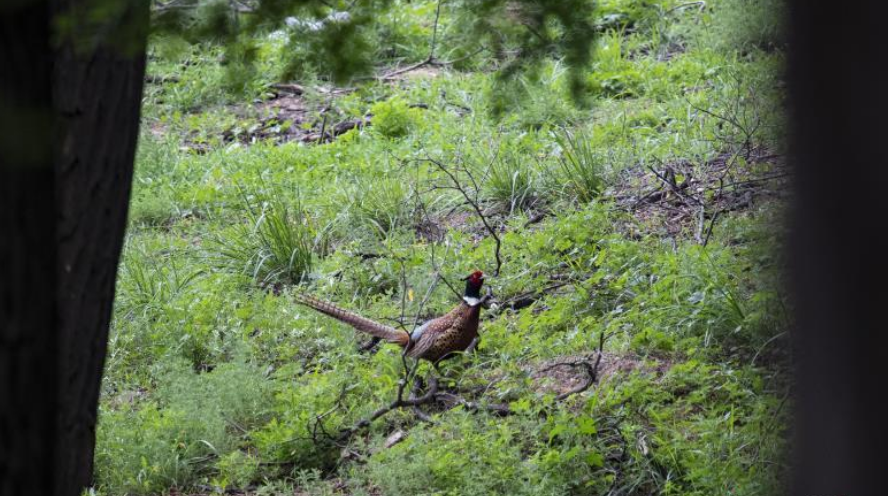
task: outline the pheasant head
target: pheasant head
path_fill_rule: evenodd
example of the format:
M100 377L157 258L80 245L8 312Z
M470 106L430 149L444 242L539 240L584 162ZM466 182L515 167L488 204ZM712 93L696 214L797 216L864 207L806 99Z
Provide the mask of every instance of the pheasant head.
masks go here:
M476 306L481 303L481 298L480 293L484 280L484 274L480 271L475 271L464 279L466 283L465 293L463 299L469 306Z

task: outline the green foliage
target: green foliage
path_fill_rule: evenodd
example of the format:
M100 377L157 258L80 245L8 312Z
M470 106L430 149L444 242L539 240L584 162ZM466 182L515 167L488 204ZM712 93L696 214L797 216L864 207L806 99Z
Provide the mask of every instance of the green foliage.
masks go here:
M390 178L381 178L383 179L358 182L351 191L353 202L351 206L353 216L357 224L369 229L384 238L393 231L410 225L414 209L410 199L410 193L406 184L402 181Z
M238 488L246 487L257 478L260 467L260 460L254 455L240 451L233 451L226 455L222 456L216 464L216 469L219 473L219 478L215 481L217 486L223 488L233 487Z
M603 0L598 3L596 14L596 27L601 30L632 31L649 28L652 21L658 19L662 13L665 6L669 3L661 0L637 0L633 1L621 0Z
M421 115L419 109L412 108L403 100L399 98L395 98L387 101L377 103L372 106L370 111L373 116L373 128L382 135L391 138L400 138L410 133L417 125Z
M712 25L705 40L718 46L729 49L745 50L756 49L770 51L781 47L785 44L784 27L787 10L785 0L762 0L730 1L723 0L718 3L719 15L712 17Z
M174 361L172 367L160 374L156 400L136 405L102 410L97 437L96 477L99 487L112 494L154 494L173 486L186 486L196 483L217 457L223 456L229 465L243 431L261 421L266 411L271 389L268 383L254 367L236 362L222 365L212 372L198 375Z
M447 428L431 427L414 429L412 435L404 442L371 458L365 467L356 468L352 475L359 481L378 486L385 494L456 494L475 495L498 494L564 494L557 473L549 473L533 459L521 452L528 450L532 453L541 448L541 440L520 436L521 431L539 432L540 427L532 420L505 420L459 412L448 416ZM390 470L392 466L400 467L397 471Z
M129 223L147 227L161 227L169 223L174 216L173 207L171 200L162 196L141 196L132 199L130 207L129 218Z
M194 279L201 274L203 270L189 270L180 266L180 262L174 258L170 259L168 264L157 266L146 253L133 249L125 258L122 266L121 277L122 284L121 291L126 293L122 310L130 312L149 312L161 310L168 305L179 295L190 286Z

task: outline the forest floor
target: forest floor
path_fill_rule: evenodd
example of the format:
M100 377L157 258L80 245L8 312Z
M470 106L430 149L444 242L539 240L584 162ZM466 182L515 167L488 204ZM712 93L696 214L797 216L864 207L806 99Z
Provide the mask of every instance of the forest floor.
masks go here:
M493 113L496 61L484 54L464 66L430 66L338 87L309 72L294 80L279 78L283 46L278 35L260 38L259 76L232 93L219 47L153 40L126 248L120 271L96 448L96 494L398 495L403 494L611 494L756 495L777 490L783 482L789 397L787 337L791 324L780 283L782 219L790 178L782 154L782 51L765 19L774 2L758 1L762 14L736 0L717 0L692 9L679 1L600 1L601 35L589 77L591 106L576 106L565 92L565 68L556 60L545 63L536 79L521 79L504 114ZM494 298L482 313L479 349L443 363L441 374L420 363L415 390L399 350L389 345L366 347L367 337L295 303L294 294L306 292L405 330L447 310L458 300L460 277L483 269ZM378 75L390 74L426 58L435 2L402 2L380 23ZM457 17L444 8L439 48L456 45ZM420 399L361 423L397 399Z

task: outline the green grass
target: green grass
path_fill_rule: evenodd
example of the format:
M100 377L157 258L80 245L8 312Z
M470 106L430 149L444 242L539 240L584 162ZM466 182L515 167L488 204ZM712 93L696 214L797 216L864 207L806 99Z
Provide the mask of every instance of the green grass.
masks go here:
M560 167L560 174L556 175L556 181L564 186L564 193L583 203L588 203L597 198L605 186L604 179L604 168L603 159L597 155L584 131L573 132L564 131L556 136L556 140L561 148L561 155L558 160Z
M254 198L244 194L242 207L247 221L217 237L214 241L218 258L223 266L249 276L262 286L278 282L298 283L310 274L315 256L323 254L324 243L322 230L315 229L297 199L292 204L276 195Z
M509 215L530 209L541 204L542 191L539 187L539 175L530 160L511 150L501 150L497 155L485 160L488 164L488 172L483 181L489 200L497 205Z
M653 211L632 203L661 185L647 167L681 166L681 178L705 179L713 159L735 156L729 182L771 172L769 163L745 163L745 142L779 153L782 148L782 49L774 22L737 0L713 0L703 10L675 1L607 0L596 14L600 32L586 108L570 103L564 62L552 59L508 85L495 81L496 54L485 53L399 81L355 80L350 92L331 95L319 54L274 33L257 37L257 71L230 80L220 47L154 39L148 72L167 84L148 84L126 246L120 271L101 403L95 468L96 493L107 496L182 493L255 487L255 494L559 494L756 495L778 491L783 485L788 386L781 335L791 326L780 284L781 202L768 195L720 213L706 248L695 239L699 218L679 216L680 199L666 195ZM478 353L447 362L442 386L478 403L507 405L514 414L504 418L462 408L423 407L436 423L421 423L409 409L387 414L342 447L325 438L392 402L402 371L400 350L385 345L375 354L357 352L365 337L293 302L294 292L308 292L387 323L446 312L457 300L437 274L459 289L459 278L474 269L484 270L500 308L485 310ZM261 103L272 97L267 87L287 72L281 50L302 50L297 82L306 86L304 121L276 125L318 130L327 106L327 125L372 114L373 124L324 144L237 141L273 118ZM368 33L378 71L426 58L436 2L401 2ZM594 352L603 333L607 337L604 379L590 389L559 403L545 364ZM444 3L435 54L443 61L471 54L455 10ZM501 240L502 271L493 278L495 243L472 206L430 157L455 174ZM722 206L715 189L700 186L707 206L704 228ZM387 449L384 440L399 429L408 437ZM503 306L530 296L535 300L515 310ZM743 185L724 189L742 198Z

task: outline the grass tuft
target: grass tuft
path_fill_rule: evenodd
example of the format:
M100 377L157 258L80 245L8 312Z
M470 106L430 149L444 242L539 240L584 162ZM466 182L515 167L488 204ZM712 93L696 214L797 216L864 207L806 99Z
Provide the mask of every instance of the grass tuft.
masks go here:
M512 151L502 151L491 160L484 186L488 200L502 207L510 215L518 211L528 210L540 202L538 173L529 161Z
M565 130L555 134L555 138L561 149L561 154L558 160L559 167L558 178L559 183L563 185L563 191L579 202L584 203L591 202L599 196L604 188L603 169L602 161L595 153L585 132L580 131L573 133Z
M297 284L310 274L316 254L322 254L326 239L324 234L315 231L299 200L289 203L277 195L266 197L251 198L243 194L243 207L247 222L236 227L230 236L215 238L215 246L225 265L247 274L260 285L279 283Z

